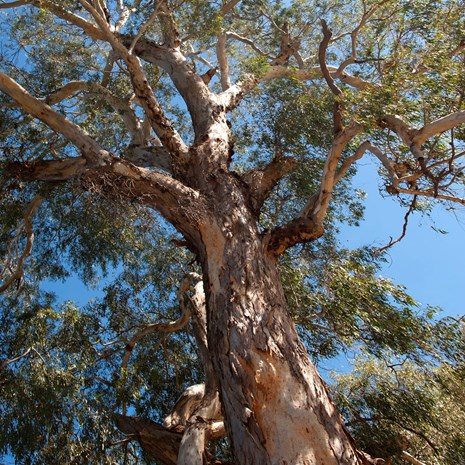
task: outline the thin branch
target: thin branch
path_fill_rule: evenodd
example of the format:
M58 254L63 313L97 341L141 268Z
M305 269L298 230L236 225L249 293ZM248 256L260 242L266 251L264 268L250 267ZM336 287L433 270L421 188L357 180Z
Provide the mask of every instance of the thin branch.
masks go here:
M337 184L343 177L351 166L357 161L363 157L363 156L369 148L371 144L369 141L365 141L359 146L354 154L346 159L345 159L340 168L336 174L334 180L334 184Z
M182 282L178 291L178 298L181 308L181 315L177 320L168 322L147 324L130 339L126 344L125 353L122 360L122 368L126 368L131 354L137 343L145 336L159 332L173 332L185 327L190 318L191 313L189 305L185 305L184 300L184 295L191 286L193 277L192 275L188 275Z
M19 257L15 271L9 277L4 284L0 286L0 293L3 292L11 286L14 281L19 283L23 275L24 263L31 253L34 240L34 233L32 227L32 219L37 212L44 198L40 195L36 195L32 201L29 204L23 216L23 225L19 229L15 238L17 240L19 234L24 230L26 234L26 245L20 257Z
M276 79L283 78L296 79L302 81L311 81L323 78L322 70L320 66L304 69L294 69L284 66L268 66L259 75L247 74L240 80L219 96L227 110L231 110L238 106L244 96L254 89L262 82L269 82ZM363 89L372 85L358 77L343 72L341 76L336 76L337 68L331 66L327 66L328 71L333 79L337 78L342 82L355 88Z
M231 31L227 31L225 34L228 39L233 39L243 43L249 46L261 56L264 56L269 58L273 57L269 54L268 54L259 48L252 40Z
M130 99L126 98L123 99L112 94L111 91L102 85L95 82L77 81L71 81L53 93L47 96L43 101L49 105L54 105L68 98L73 97L80 92L85 91L90 95L95 95L102 98L116 110L118 111L132 137L132 144L137 145L143 145L145 141L144 133L139 120L129 104Z
M145 24L142 25L139 30L137 34L134 38L128 50L129 54L133 54L132 53L137 43L142 36L148 28L158 16L161 10L161 3L157 3L157 4L152 14Z
M8 360L3 360L5 361L0 362L0 372L7 366L25 357L31 352L32 348L33 347L29 347L25 352L20 355L17 356L12 359Z
M399 186L399 179L395 167L394 161L389 158L380 148L368 142L367 149L379 159L388 172L391 180L393 189L397 190Z
M406 236L408 224L409 217L411 213L415 210L416 206L417 196L414 196L409 208L404 217L404 222L401 235L396 239L394 240L391 239L389 243L386 245L382 247L375 250L375 253L379 253L384 251L388 249L394 245L399 242Z
M451 195L436 193L438 192L433 192L422 190L417 189L413 190L402 188L397 188L397 193L401 193L403 194L423 196L433 198L444 200L465 205L465 198L455 197Z

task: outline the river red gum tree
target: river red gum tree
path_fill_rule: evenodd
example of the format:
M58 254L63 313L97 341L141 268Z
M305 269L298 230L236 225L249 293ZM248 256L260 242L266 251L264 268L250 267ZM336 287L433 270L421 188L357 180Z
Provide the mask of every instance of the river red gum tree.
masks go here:
M366 123L350 116L345 107L341 84L363 92L376 85L347 73L345 68L356 61L356 41L358 33L384 2L365 10L351 34L353 47L349 58L337 67L327 65L326 54L332 41L330 28L322 22L317 64L309 65L299 54L300 41L292 36L288 26L280 27L281 45L260 72L243 76L232 86L227 54L227 40L235 37L220 30L215 48L222 91L216 92L209 86L213 71L201 76L182 52L182 39L176 23L176 13L166 1L158 1L148 22L134 36L120 32L132 12L119 1L119 20L112 24L107 13L115 8L101 1L80 1L81 14L55 1L29 1L1 3L0 8L42 8L94 40L110 46L113 60L125 69L134 90L134 106L114 97L103 82L70 81L45 98L37 98L6 74L0 73L0 89L12 98L10 102L73 143L80 156L8 164L11 174L25 181L52 182L79 179L84 189L93 189L109 197L133 199L157 211L183 235L187 247L197 255L203 275L189 304L192 318L197 321L197 334L206 373L206 388L186 393L183 410L176 406L165 428L143 420L120 415L117 420L120 430L128 434L136 434L142 447L163 464L198 464L219 462L206 451L208 441L227 434L232 444L234 463L262 465L357 465L371 460L356 447L297 333L287 307L276 261L289 247L321 237L334 188L356 161L369 151L380 160L390 179L390 192L415 196L424 195L465 203L463 199L452 194L444 177L452 173L433 174L434 167L451 161L429 161L422 147L431 138L465 123L465 110L459 110L414 128L401 118L389 113L377 119L378 126L396 136L413 158L408 172L400 173L396 161L368 139ZM268 165L238 174L230 169L234 148L228 116L259 84L286 77L325 83L334 94L334 138L326 158L320 184L296 218L269 231L259 227L260 209L282 177L295 168L298 161L279 152ZM131 140L131 146L121 153L112 153L54 106L66 99L75 99L86 92L101 95L121 113ZM168 74L189 111L194 137L193 144L186 143L165 115L146 74L143 63L161 68ZM156 20L162 33L158 42L145 37L144 31ZM231 1L219 6L218 16L228 17L240 2ZM289 67L290 59L296 60L298 67ZM458 47L451 56L461 53Z

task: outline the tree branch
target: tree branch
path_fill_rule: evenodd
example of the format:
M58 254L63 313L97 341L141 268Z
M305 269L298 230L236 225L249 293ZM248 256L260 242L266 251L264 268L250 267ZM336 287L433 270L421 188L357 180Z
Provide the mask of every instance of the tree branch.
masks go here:
M264 238L265 247L269 253L275 256L278 256L282 254L289 248L299 243L305 243L316 239L322 236L324 229L322 225L309 218L297 218L282 226L276 228L266 234Z
M80 127L69 120L60 113L54 110L47 104L31 95L15 81L3 73L0 73L0 89L16 101L21 108L31 115L42 121L54 131L61 134L75 145L81 152L84 158L91 164L96 166L101 165L107 161L110 154L106 151Z
M134 90L150 122L153 129L160 139L163 144L171 153L175 158L184 159L187 155L188 149L178 133L172 126L170 122L165 116L145 75L139 59L129 50L124 45L112 32L106 22L90 4L84 0L79 0L86 10L89 11L97 22L115 51L122 57L126 65L130 75ZM132 40L130 46L131 47L138 44L133 44L134 40Z
M54 105L70 97L74 96L80 92L85 91L90 95L94 95L102 98L114 108L121 116L126 127L130 133L132 138L132 144L137 145L143 145L145 142L145 134L140 122L130 104L128 98L122 99L112 94L111 91L102 85L95 82L77 81L71 81L53 93L47 96L43 101L49 105Z
M219 36L217 41L216 48L216 52L218 61L220 76L220 80L223 92L231 87L229 68L226 51L226 40L227 34L222 31Z
M257 214L260 210L263 204L281 178L295 169L298 163L294 158L290 157L276 156L270 163L263 168L259 168L248 171L241 176L243 181L249 186L251 206Z
M28 3L38 8L45 8L47 9L58 17L80 28L88 34L90 38L100 40L106 40L105 34L100 29L90 22L86 20L80 16L74 13L70 12L64 8L53 2L45 0L32 0Z
M160 8L160 12L159 16L164 38L164 45L169 48L173 49L178 48L181 43L178 30L174 18L173 14L170 8L167 0L160 0L159 4Z
M19 0L14 2L4 3L0 4L0 9L12 8L22 6L27 4L30 2L27 0Z
M426 140L435 135L439 134L456 127L457 126L465 123L465 110L461 110L438 119L426 125L422 128L416 132L412 138L412 144L419 146L423 144Z
M24 352L20 355L17 356L12 359L8 360L4 360L0 362L0 372L4 369L9 365L25 357L31 352L32 348L33 347L30 347ZM1 293L1 289L0 291Z
M363 127L356 123L352 123L341 131L335 138L330 151L326 159L324 167L319 191L316 198L312 197L300 213L299 217L311 217L318 224L322 223L325 218L336 180L336 171L342 152L351 140L362 131Z
M183 434L168 430L152 421L140 418L116 414L115 419L118 429L123 433L137 439L144 451L163 465L177 465L177 457Z
M396 239L394 240L391 238L390 242L386 245L382 247L375 250L376 253L379 253L388 249L394 245L399 242L406 236L408 224L409 217L411 213L415 210L416 204L417 196L414 196L409 208L404 217L404 222L401 235Z
M230 111L237 107L244 96L257 87L260 83L272 81L272 80L282 78L297 79L301 81L311 81L323 78L322 70L320 66L304 69L294 69L283 66L268 66L258 75L249 74L244 77L226 91L222 92L219 97L226 109ZM358 77L349 74L344 72L340 75L337 74L337 68L331 66L327 66L328 71L333 79L337 79L346 84L358 89L363 89L370 86L371 84Z
M20 283L23 273L24 263L31 253L34 240L34 233L32 227L32 219L37 212L44 198L40 195L36 195L32 201L31 201L26 210L23 217L23 224L19 227L13 240L13 241L17 242L22 231L24 229L26 236L26 245L21 255L18 259L16 267L4 284L0 286L0 293L3 292L11 286L15 281ZM11 250L9 250L9 256L7 259L7 263L11 261Z
M414 465L427 465L423 462L422 462L407 452L406 451L402 451L401 456L401 458L405 460Z
M147 168L158 168L168 173L172 174L173 165L173 161L169 152L162 146L137 146L133 147L129 147L125 159L138 167Z
M327 66L326 61L326 51L332 36L332 32L323 18L321 21L323 32L323 39L320 44L318 54L319 62L323 76L334 95L338 96L342 96L342 90L336 85L332 76Z

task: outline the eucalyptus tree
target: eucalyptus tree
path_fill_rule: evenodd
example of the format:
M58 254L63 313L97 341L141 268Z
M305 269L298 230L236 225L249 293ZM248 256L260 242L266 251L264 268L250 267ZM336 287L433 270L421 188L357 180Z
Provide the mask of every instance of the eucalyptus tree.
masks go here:
M346 344L358 341L376 356L388 349L415 359L428 352L428 336L435 327L427 317L415 315L415 302L398 286L376 277L377 266L367 251L352 253L336 249L335 233L339 221L360 219L360 206L349 182L359 160L370 155L378 162L387 193L397 197L408 208L406 217L432 202L463 205L464 103L465 26L461 1L321 1L269 2L263 1L193 2L2 0L1 113L2 234L4 323L14 330L13 338L5 334L6 403L11 430L28 432L2 444L27 463L56 460L87 463L140 460L126 447L123 455L91 449L90 441L115 448L118 443L102 411L119 411L114 420L129 441L136 439L147 454L162 464L220 463L229 460L209 447L211 441L229 438L234 464L356 464L380 462L358 449L308 355L331 355ZM43 277L64 278L69 267L90 284L99 268L123 274L107 286L104 298L81 311L72 306L53 311L51 297L38 288ZM174 372L153 359L170 353L184 369L186 378L205 381L186 390L162 425L128 413L149 411L142 398L154 399L149 383L160 383L156 371L173 380ZM26 416L8 405L18 405L16 386L29 401ZM33 401L44 389L56 396L42 407ZM182 315L169 323L155 318L172 314L177 301ZM192 329L167 340L166 334L185 329L190 319ZM67 416L56 412L72 404ZM150 345L150 336L165 334ZM157 400L168 403L169 394Z

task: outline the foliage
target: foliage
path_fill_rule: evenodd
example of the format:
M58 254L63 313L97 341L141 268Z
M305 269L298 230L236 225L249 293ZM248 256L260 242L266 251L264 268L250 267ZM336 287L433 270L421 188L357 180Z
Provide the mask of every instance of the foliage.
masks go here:
M15 166L78 156L78 151L67 139L25 113L2 92L0 98L0 248L2 279L13 269L28 241L23 228L25 207L38 195L45 197L33 221L36 240L21 277L0 298L0 351L0 454L14 456L17 464L151 463L136 446L122 440L113 422L114 412L125 412L162 421L183 388L202 381L204 376L190 325L175 333L153 332L128 350L128 343L147 325L180 317L177 289L186 272L199 269L193 254L182 246L179 232L138 199L117 198L94 186L76 181L28 182L13 174ZM368 137L410 176L405 197L393 189L402 205L410 205L411 194L423 190L430 197L444 202L463 193L464 126L436 134L422 145L430 166L425 169L383 119L396 114L414 128L464 108L465 70L463 1L432 1L283 1L243 0L230 11L220 12L227 2L170 2L182 40L181 49L192 69L202 74L217 65L215 48L219 34L235 33L241 39L228 38L230 77L234 82L251 74L261 82L229 116L234 142L232 167L238 176L283 157L292 157L299 165L278 182L261 211L259 226L263 234L297 217L318 189L335 136L335 108L340 105L343 122L363 125L364 133L353 138L341 151L340 168ZM449 465L465 462L464 409L465 344L460 320L437 320L437 309L421 308L404 287L381 276L385 255L370 248L346 251L338 241L341 223L359 225L363 217L363 195L350 185L357 168L353 163L333 191L322 239L293 247L280 257L279 266L289 308L305 346L315 361L321 363L353 348L363 354L352 373L338 376L332 390L353 434L367 452L402 463L399 436L409 436L409 453L431 465ZM140 129L148 124L122 60L112 54L109 44L91 38L55 13L63 9L91 20L79 1L46 1L0 10L0 69L93 137L101 146L127 160L138 139L128 129L128 119ZM195 138L189 113L166 71L152 63L142 63L147 79L170 121L186 142ZM341 92L336 99L319 72L318 49L322 40L320 18L326 18L334 34L325 56L334 73L349 55L353 59L342 72L371 84L354 88L345 78L337 82ZM133 36L146 24L143 37L160 44L167 30L163 19L151 22L154 2L138 1L120 33ZM80 281L95 296L86 304L64 302L47 290L60 280L71 286ZM300 45L284 62L285 73L275 79L267 79L280 55L285 32ZM74 81L84 81L90 86L53 104L50 97ZM383 183L392 189L392 173L379 161ZM145 143L158 148L161 142L149 127ZM115 19L121 13L116 2L109 1L109 14ZM228 457L227 445L219 443L217 455ZM210 89L221 92L217 75L210 82ZM413 209L427 209L418 202Z

